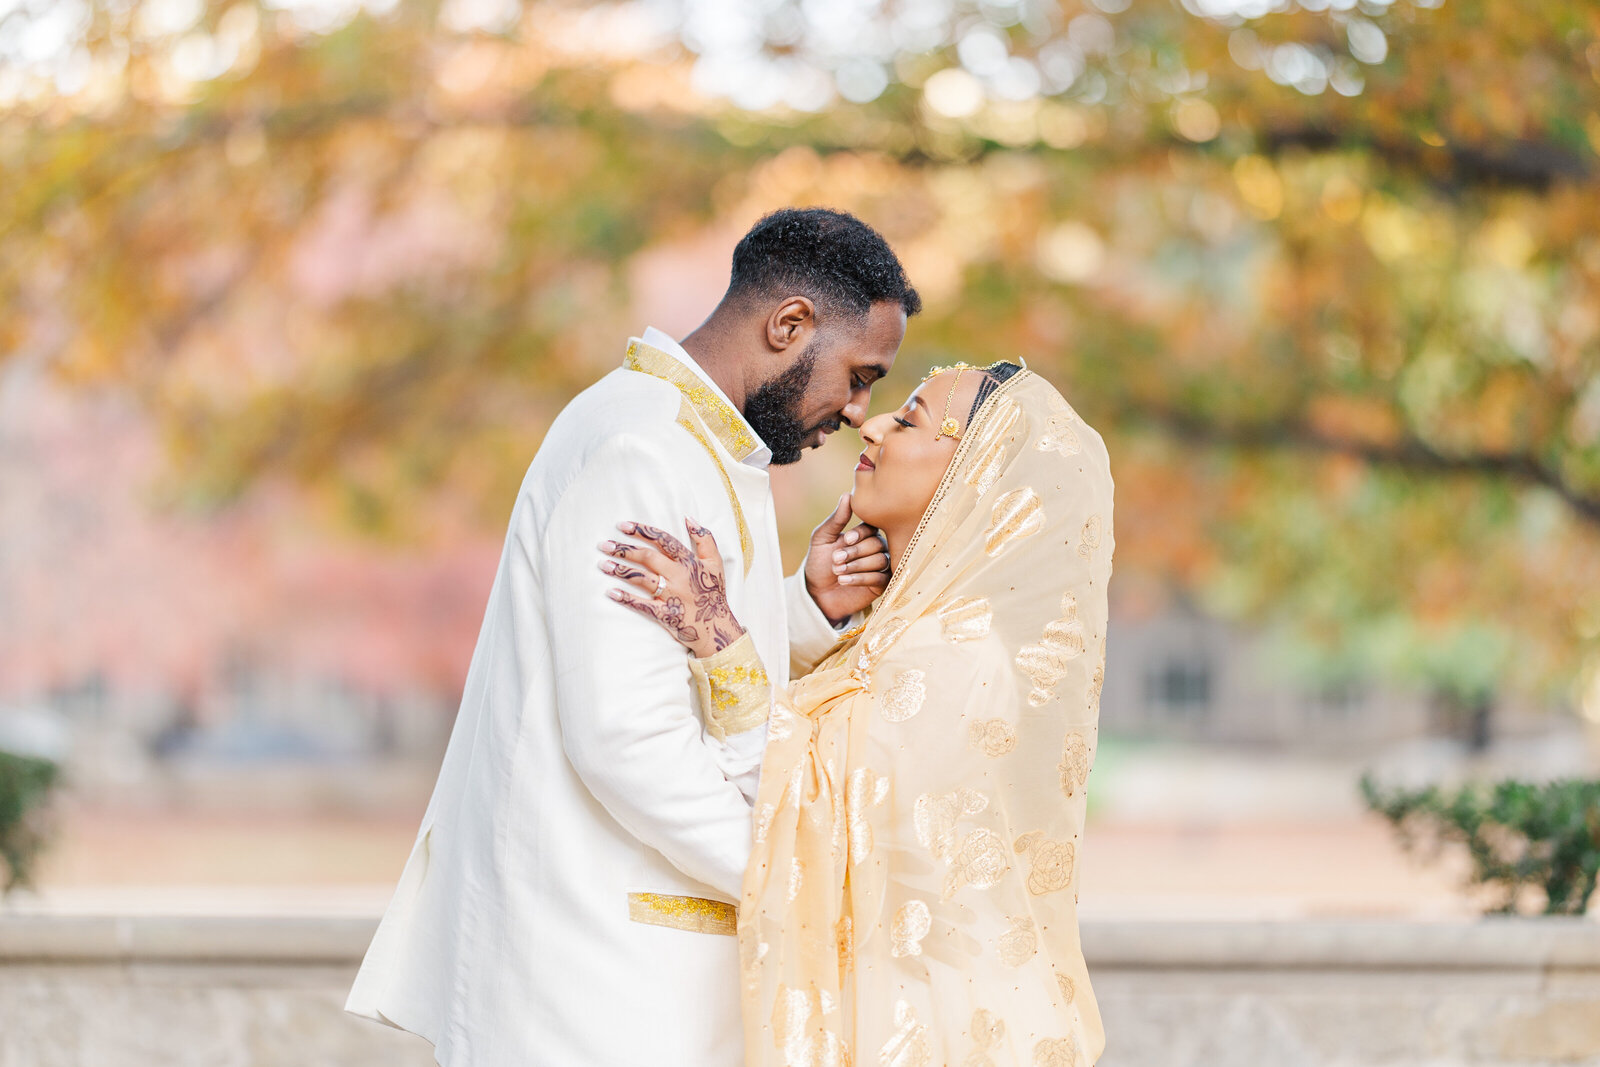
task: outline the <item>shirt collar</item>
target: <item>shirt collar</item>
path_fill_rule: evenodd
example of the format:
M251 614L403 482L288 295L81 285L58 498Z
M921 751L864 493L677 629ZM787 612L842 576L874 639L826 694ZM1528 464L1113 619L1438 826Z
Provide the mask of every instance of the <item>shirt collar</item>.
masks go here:
M677 387L726 450L743 463L765 471L771 463L772 452L718 386L685 349L668 334L652 326L646 328L642 337L630 339L629 356L626 365L663 378Z

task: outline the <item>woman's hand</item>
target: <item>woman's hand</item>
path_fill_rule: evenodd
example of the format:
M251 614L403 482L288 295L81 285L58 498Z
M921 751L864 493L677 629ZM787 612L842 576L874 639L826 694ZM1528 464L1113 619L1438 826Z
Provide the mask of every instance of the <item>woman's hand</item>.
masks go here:
M711 531L691 519L685 521L693 551L660 528L633 522L619 523L618 530L644 541L644 545L603 540L598 548L609 557L599 562L601 570L625 581L646 595L613 588L607 596L657 621L698 658L709 657L736 641L745 632L733 615L727 600L723 563Z

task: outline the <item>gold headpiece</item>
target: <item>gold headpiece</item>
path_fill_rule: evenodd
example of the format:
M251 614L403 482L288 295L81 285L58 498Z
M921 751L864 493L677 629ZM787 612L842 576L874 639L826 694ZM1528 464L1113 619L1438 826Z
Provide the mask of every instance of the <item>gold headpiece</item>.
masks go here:
M935 440L948 436L953 439L960 439L960 424L949 414L954 392L959 382L961 372L968 369L975 370L981 369L962 361L955 364L931 369L921 382L925 383L938 374L955 369L956 375L946 399L945 408Z

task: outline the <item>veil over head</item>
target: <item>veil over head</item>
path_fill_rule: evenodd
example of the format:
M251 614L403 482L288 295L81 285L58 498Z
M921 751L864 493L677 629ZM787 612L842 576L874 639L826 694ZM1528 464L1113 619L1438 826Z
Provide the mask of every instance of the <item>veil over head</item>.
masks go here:
M1085 811L1085 785L1096 747L1112 554L1112 481L1105 444L1048 382L1025 369L998 386L969 424L937 492L865 628L781 696L773 709L739 918L747 1060L751 1067L840 1067L852 1063L890 1067L1088 1067L1104 1049L1102 1026L1079 946L1076 916L1077 862Z

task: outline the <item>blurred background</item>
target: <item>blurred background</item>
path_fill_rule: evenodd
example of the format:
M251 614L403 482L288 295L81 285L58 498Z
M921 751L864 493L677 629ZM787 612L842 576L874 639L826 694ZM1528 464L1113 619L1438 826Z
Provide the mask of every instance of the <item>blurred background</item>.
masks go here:
M378 912L392 891L438 769L518 484L552 417L651 324L682 337L721 296L733 242L767 210L819 203L858 213L888 236L927 302L874 406L894 407L931 363L1026 358L1107 438L1118 490L1111 637L1081 894L1086 918L1467 917L1493 908L1582 912L1600 862L1600 22L1600 8L1570 0L646 0L590 4L505 0L0 0L0 751L0 850L21 886L3 907L61 912ZM774 476L789 565L847 480L857 447L850 433Z

